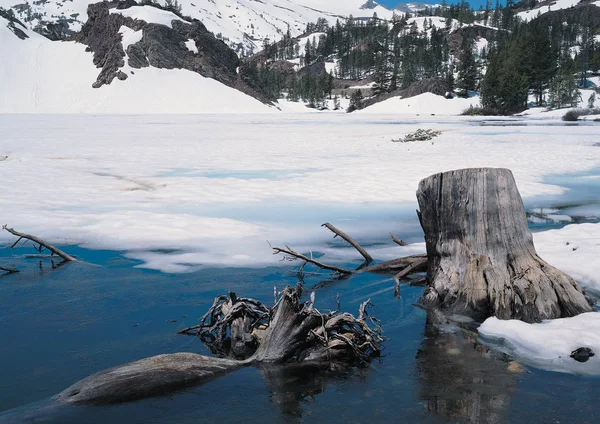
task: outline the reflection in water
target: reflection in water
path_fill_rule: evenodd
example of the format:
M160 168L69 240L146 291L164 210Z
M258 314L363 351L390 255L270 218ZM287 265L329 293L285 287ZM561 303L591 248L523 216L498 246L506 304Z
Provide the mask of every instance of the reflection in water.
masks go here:
M283 415L289 416L302 417L303 403L312 401L314 397L323 392L326 386L328 377L324 369L317 367L301 366L265 365L260 367L261 372L264 380L265 386L269 393L270 401L280 407Z
M477 334L448 322L444 322L431 312L427 319L424 342L417 355L418 380L421 385L418 397L424 401L426 409L430 412L438 414L451 421L481 423L494 423L505 422L512 395L517 383L517 374L523 370L517 362L511 362L494 354L477 342Z
M302 418L304 405L313 401L316 396L324 392L327 385L336 379L340 379L356 373L360 376L367 372L367 368L354 370L335 372L330 371L325 367L302 365L276 365L262 364L259 368L263 376L265 387L269 394L270 401L281 409L284 421L288 422L293 417Z

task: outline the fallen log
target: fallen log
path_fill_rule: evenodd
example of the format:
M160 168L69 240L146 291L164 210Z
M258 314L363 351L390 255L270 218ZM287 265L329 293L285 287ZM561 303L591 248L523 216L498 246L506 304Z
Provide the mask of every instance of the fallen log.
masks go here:
M141 399L146 397L163 395L192 386L206 383L241 367L246 364L242 361L236 361L225 359L208 357L192 353L176 353L155 356L98 372L74 384L54 397L59 403L76 404L90 404L94 405L111 404Z
M192 386L205 383L244 366L271 364L316 366L325 370L337 370L365 366L372 360L380 355L383 338L378 321L370 316L367 308L371 305L369 299L361 305L357 317L337 311L322 313L314 307L315 295L311 294L309 302L301 302L302 284L284 289L274 306L269 309L256 300L237 297L233 292L226 296L218 296L209 310L203 317L200 325L183 330L179 333L197 336L210 343L211 349L228 358L214 358L191 353L166 354L144 359L102 371L81 380L54 397L58 402L70 404L112 404L166 394ZM238 341L243 345L236 348Z
M567 317L593 310L593 302L574 279L542 260L536 253L532 236L528 228L524 206L511 171L506 169L480 168L458 170L433 175L421 181L417 193L420 210L419 218L425 234L428 262L428 285L422 297L422 304L429 308L438 308L449 313L468 314L482 320L494 315L501 319L518 319L528 322L538 322L544 319Z

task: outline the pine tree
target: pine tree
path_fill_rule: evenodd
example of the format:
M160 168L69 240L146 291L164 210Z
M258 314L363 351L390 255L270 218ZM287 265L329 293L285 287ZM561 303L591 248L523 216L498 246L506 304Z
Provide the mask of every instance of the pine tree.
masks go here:
M351 95L350 100L350 105L348 109L348 112L352 112L363 108L363 104L364 98L361 90L359 89L358 89Z
M464 35L461 47L461 51L462 53L458 69L458 80L457 87L465 91L475 91L477 83L478 70L473 53L473 40L465 36Z
M568 106L571 107L575 107L578 105L581 94L578 88L578 86L573 74L573 69L563 69L553 79L549 91L549 102L551 107L556 108L560 108Z
M308 38L305 47L304 62L305 66L307 66L311 64L313 60L312 55L312 49L310 41Z

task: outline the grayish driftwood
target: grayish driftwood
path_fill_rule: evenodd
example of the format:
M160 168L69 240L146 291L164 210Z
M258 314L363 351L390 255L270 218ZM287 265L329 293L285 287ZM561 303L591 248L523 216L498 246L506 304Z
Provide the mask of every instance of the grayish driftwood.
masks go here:
M358 317L336 311L321 313L314 306L314 292L308 302L301 302L302 285L298 284L295 288L286 287L272 309L255 300L237 297L233 292L226 296L218 296L209 310L201 319L201 324L182 331L186 334L197 336L208 343L212 350L233 359L213 358L190 353L179 353L155 356L99 372L80 381L58 394L55 398L59 403L80 404L112 404L165 394L191 386L203 384L213 379L244 366L266 364L291 364L316 366L333 370L365 365L379 355L383 339L378 321L370 316L367 309L371 304L369 300L360 305Z
M315 265L319 268L329 270L344 276L365 272L382 273L395 274L409 268L407 275L414 272L420 272L426 270L426 262L422 261L428 257L425 255L416 255L399 258L373 265L368 266L373 260L371 255L358 243L346 234L329 223L321 225L327 228L335 234L341 237L356 249L366 261L362 266L353 271L318 261L303 254L298 253L286 245L285 248L273 247L273 254L283 254L283 260L291 261L299 259ZM392 234L391 233L392 240L401 246L405 246L407 244ZM413 266L416 261L417 265Z
M398 258L377 264L371 266L361 270L361 272L384 273L397 273L409 267L412 267L406 276L414 272L420 272L427 269L427 255L413 255L410 256ZM412 266L416 264L418 266Z
M369 253L359 244L354 240L346 234L329 223L322 224L322 226L332 231L335 235L340 237L354 247L364 258L369 263L373 261L373 259Z
M390 233L390 234L392 241L400 246L407 246L408 244L404 241L395 236L393 233Z
M72 404L109 404L134 400L168 393L194 385L202 384L228 373L245 365L245 361L238 361L208 357L192 353L177 353L154 356L105 370L90 376L74 384L54 397L58 402Z
M45 248L49 250L54 254L60 257L66 261L76 261L76 259L54 246L35 236L19 232L15 230L4 225L2 228L15 236L19 237L15 243L10 247L15 247L22 239L26 239L38 244L40 246L39 250L40 252Z
M427 307L437 307L452 313L469 313L483 318L494 315L502 319L518 319L529 322L575 315L593 310L592 302L575 280L542 260L536 253L527 223L524 207L511 170L485 168L459 170L433 175L421 181L417 193L420 210L420 221L424 230L429 264L428 285L421 302Z

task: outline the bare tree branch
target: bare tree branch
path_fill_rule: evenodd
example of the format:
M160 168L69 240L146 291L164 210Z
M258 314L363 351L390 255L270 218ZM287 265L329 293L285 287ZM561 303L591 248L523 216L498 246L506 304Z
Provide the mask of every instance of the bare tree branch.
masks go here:
M404 241L402 240L397 237L392 233L390 233L390 235L392 239L393 242L403 247L409 245Z
M19 232L5 225L1 228L18 237L17 243L14 243L12 247L16 246L19 241L24 238L25 239L30 240L39 245L38 251L42 252L43 248L50 250L54 254L58 255L66 261L76 261L76 259L54 246L35 236Z
M286 245L285 249L277 247L272 247L273 251L273 254L278 254L282 253L288 256L284 256L284 260L291 260L300 259L313 264L317 266L322 269L326 269L332 271L342 274L347 275L353 274L353 271L331 265L325 264L314 259L301 254L295 251Z
M367 251L354 240L349 236L329 223L326 223L321 225L331 231L336 235L340 237L354 247L364 258L369 263L373 261L373 259Z
M402 270L416 262L420 261L428 257L424 254L422 255L415 255L404 257L398 258L388 261L373 265L369 267L362 270L361 272L386 273L395 273Z
M427 258L423 258L415 261L410 265L405 268L397 274L394 277L394 279L400 280L413 272L417 272L419 270L423 269L427 264Z

